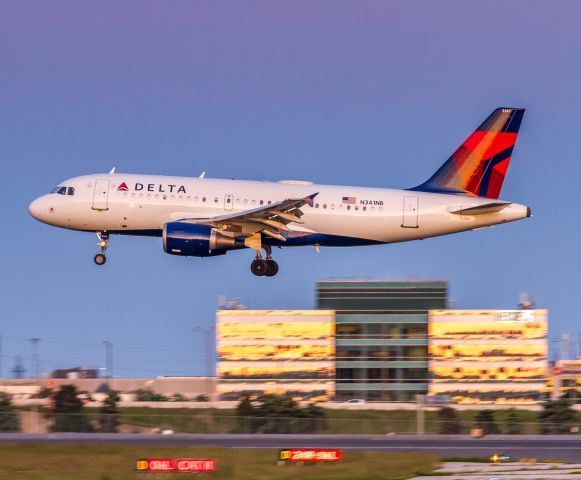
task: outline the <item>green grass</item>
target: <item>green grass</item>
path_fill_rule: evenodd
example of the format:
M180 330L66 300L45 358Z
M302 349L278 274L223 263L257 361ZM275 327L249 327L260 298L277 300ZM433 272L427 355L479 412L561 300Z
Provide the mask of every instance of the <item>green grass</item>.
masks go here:
M189 480L195 478L250 480L293 479L300 478L306 480L402 480L421 474L428 474L440 465L436 455L410 452L344 452L342 461L337 464L299 465L291 464L280 466L276 464L278 450L247 449L236 449L212 447L185 447L113 445L66 445L24 444L20 445L0 445L0 480L128 480L162 478L157 474L135 473L135 460L140 458L163 457L208 457L217 459L217 471L196 476L187 474L168 475L167 477Z

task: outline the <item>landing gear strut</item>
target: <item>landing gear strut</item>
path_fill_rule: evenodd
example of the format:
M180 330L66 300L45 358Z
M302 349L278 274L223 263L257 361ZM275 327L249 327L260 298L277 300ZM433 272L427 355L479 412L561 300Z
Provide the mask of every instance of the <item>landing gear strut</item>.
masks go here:
M102 252L95 255L94 260L95 264L100 266L105 264L106 260L105 252L108 246L109 238L109 233L105 231L101 232L97 231L96 234L99 241L98 246Z
M262 259L260 250L257 250L257 254L256 257L251 264L251 270L254 275L271 277L277 274L279 270L278 263L272 259L271 249L271 245L265 245L264 249L266 253L266 260Z

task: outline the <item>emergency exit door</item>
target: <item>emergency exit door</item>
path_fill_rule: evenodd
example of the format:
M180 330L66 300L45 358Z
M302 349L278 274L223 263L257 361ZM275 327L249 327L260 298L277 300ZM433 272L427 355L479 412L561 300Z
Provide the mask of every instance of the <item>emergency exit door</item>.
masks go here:
M405 196L403 206L403 214L402 227L407 228L418 228L418 218L419 198L415 196Z
M108 210L108 196L110 180L98 179L95 184L92 209L97 210Z
M234 199L233 195L229 194L226 194L224 198L224 210L229 211L233 209Z

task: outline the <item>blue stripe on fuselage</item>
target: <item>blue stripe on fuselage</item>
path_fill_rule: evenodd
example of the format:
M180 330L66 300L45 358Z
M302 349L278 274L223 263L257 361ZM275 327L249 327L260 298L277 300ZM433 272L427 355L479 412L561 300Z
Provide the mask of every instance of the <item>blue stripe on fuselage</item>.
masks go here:
M384 243L384 242L354 237L342 236L323 234L309 234L291 231L286 241L280 241L269 237L263 236L263 243L274 246L285 246L289 247L298 246L309 246L316 245L332 247L344 247L357 246L376 245ZM138 236L162 237L162 230L155 230L113 230L108 232L114 234Z

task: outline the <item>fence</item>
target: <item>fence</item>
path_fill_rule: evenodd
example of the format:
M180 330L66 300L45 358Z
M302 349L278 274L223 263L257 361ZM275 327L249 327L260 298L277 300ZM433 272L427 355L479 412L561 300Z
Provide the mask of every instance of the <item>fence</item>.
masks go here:
M468 434L474 428L481 428L486 433L511 434L579 434L581 418L559 423L540 422L530 418L532 412L522 412L518 419L507 417L506 411L496 411L491 419L478 421L477 412L462 412L457 420L439 418L437 412L425 412L424 420L413 411L372 412L374 418L364 418L371 413L363 411L360 418L334 417L330 411L326 415L309 418L296 418L281 416L258 417L254 416L243 417L222 414L218 411L207 410L184 413L121 412L112 416L93 412L78 414L52 414L44 412L24 411L0 414L0 431L47 432L55 431L86 432L159 433L165 432L207 434L253 434L268 433L291 434L329 434L360 435L415 434L420 432L428 434ZM355 412L341 412L341 416Z

